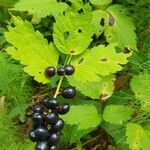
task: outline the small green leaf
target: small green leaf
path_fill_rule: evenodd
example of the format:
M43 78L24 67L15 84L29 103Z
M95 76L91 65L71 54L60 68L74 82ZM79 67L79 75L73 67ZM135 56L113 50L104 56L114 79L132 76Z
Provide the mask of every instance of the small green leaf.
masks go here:
M146 73L142 74L141 74L137 76L133 76L132 80L131 81L131 88L132 90L135 94L136 98L140 100L142 104L142 109L144 110L148 110L146 111L150 110L150 88L148 88L150 84L150 74Z
M63 12L67 7L68 6L64 3L59 2L59 3L55 0L20 0L19 2L15 4L14 8L10 9L12 10L19 11L27 11L34 16L36 16L40 18L43 17L45 17L51 14L55 16L55 15L59 15L58 14Z
M106 76L99 80L99 82L89 82L91 81L84 82L76 80L72 77L68 77L69 84L71 84L73 86L83 94L86 96L90 97L94 99L99 99L101 95L103 95L107 96L108 99L113 93L114 87L114 76L112 75L109 76Z
M111 3L113 1L111 0L90 0L90 2L94 5L107 5Z
M111 123L120 125L123 124L124 121L127 121L131 119L133 112L133 110L129 107L121 105L109 105L105 107L103 114L103 119L108 122Z
M53 66L56 67L57 65L58 58L59 56L55 47L52 43L49 45L46 39L44 39L42 34L38 31L35 32L32 26L29 22L25 21L24 22L21 18L13 16L13 22L15 26L16 27L11 27L11 25L7 26L9 31L5 33L6 40L13 46L9 47L6 49L7 53L11 55L14 59L19 60L21 64L25 65L24 70L27 73L31 76L33 76L36 81L44 83L48 83L50 81L49 80L45 75L45 68L49 66Z
M149 150L150 146L150 137L147 132L147 131L144 130L141 126L137 124L129 123L127 126L126 137L127 135L127 141L129 145L130 149L135 150Z
M71 144L76 142L80 140L83 136L87 136L85 135L87 134L93 130L95 129L91 128L90 128L86 130L78 130L78 125L71 125L65 124L65 126L62 131L62 139L61 137L62 143L67 142Z
M127 58L132 55L131 54L117 53L115 49L115 47L118 45L115 43L111 43L113 44L109 44L106 48L104 45L100 45L91 49L86 50L85 53L82 54L73 58L71 62L72 66L73 64L76 70L73 76L72 77L77 81L86 83L87 81L94 82L99 82L100 80L100 76L106 76L121 70L122 69L121 64L125 64L128 62Z
M118 42L120 48L124 48L127 47L134 50L137 50L137 44L136 40L135 27L132 20L127 16L127 12L122 6L118 5L114 5L107 8L109 9L105 10L108 12L109 18L107 24L105 28L105 33L106 39L109 43L114 42Z
M133 91L135 94L136 98L140 99L142 101L149 101L150 103L150 88L146 88L149 87L150 83L150 74L146 73L142 74L141 74L137 76L134 76L131 81L131 87Z
M94 128L98 126L98 124L99 126L101 122L100 105L100 104L96 102L84 102L84 103L77 105L72 105L70 106L70 110L68 114L60 117L68 124L71 125L78 125L78 130L85 130L90 128Z
M117 143L121 143L119 142L124 143L126 143L125 138L126 140L125 135L126 131L124 126L123 125L119 125L111 124L106 122L102 122L101 126L112 138L113 136L113 138L116 142Z
M83 6L77 10L75 9L76 10L66 12L65 15L60 15L56 18L56 22L54 25L54 32L53 36L54 38L54 42L57 48L63 53L72 55L76 55L82 53L89 45L92 39L91 38L93 34L92 17L91 9L89 5L88 4L84 6Z

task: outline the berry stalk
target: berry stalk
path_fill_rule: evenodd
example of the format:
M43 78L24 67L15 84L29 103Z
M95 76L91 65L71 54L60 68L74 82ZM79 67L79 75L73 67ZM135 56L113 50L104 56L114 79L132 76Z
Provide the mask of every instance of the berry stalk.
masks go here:
M56 91L54 95L54 98L57 98L57 96L59 93L60 88L63 80L64 78L64 76L60 77L60 78ZM67 56L65 61L64 66L67 64L69 64L71 60L72 56L72 55L68 56Z

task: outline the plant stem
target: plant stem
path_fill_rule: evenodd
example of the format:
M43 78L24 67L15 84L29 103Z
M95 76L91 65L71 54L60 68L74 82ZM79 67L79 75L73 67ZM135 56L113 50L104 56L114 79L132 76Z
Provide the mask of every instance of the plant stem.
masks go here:
M59 81L55 94L54 93L54 98L57 98L57 96L59 93L60 88L63 80L64 78L64 76L62 76ZM64 65L64 66L70 62L72 57L72 55L68 56L70 55L67 55Z
M60 87L62 83L64 76L62 76L59 81L55 94L54 97L55 99L59 93Z

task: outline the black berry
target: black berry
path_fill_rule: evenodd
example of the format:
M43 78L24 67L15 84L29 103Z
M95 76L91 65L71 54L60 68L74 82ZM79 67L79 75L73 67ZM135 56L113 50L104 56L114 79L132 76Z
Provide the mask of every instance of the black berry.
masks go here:
M45 75L48 77L51 77L55 75L55 68L51 66L49 67L47 67L45 71Z
M57 107L57 111L58 113L63 115L64 114L68 113L70 109L70 106L67 104L62 104Z
M33 111L35 113L43 113L44 108L40 105L36 105L38 106L34 106Z
M33 123L35 126L39 126L43 124L44 124L44 119L42 115L38 113L34 113L32 118L33 122Z
M54 108L55 110L58 105L58 102L54 99L47 96L43 99L43 102L44 106L48 108L53 110Z
M53 125L51 130L55 132L58 132L62 130L64 126L64 121L62 119L58 119L55 124L56 125Z
M49 137L49 144L54 145L55 145L59 142L60 136L58 133L51 133Z
M57 69L57 75L61 76L65 75L65 69L61 67Z
M51 150L57 150L57 147L56 146L52 146L48 149Z
M36 145L36 146L35 150L49 150L48 142L46 141L38 141Z
M37 137L36 137L34 129L33 131L32 129L29 133L29 139L30 137L31 141L36 142L37 141Z
M66 65L65 68L65 75L71 75L75 72L75 68L71 65Z
M54 124L57 120L58 118L56 114L54 113L48 113L45 118L46 123L50 124Z
M40 127L35 130L35 134L39 141L40 140L45 140L49 135L48 129L43 127Z
M75 88L71 87L66 87L62 92L62 96L67 99L71 99L71 98L75 97L76 93L76 92Z

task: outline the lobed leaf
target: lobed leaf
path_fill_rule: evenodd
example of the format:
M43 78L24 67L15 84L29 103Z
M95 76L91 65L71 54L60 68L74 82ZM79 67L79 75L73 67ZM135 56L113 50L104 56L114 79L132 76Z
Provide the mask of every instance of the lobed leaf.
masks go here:
M103 114L103 119L108 122L111 123L120 125L123 124L124 121L127 121L131 119L133 112L133 111L130 107L121 105L109 105L105 107Z
M29 22L25 21L18 17L13 16L12 18L14 23L15 27L10 26L9 24L8 29L9 31L5 33L6 40L12 45L6 49L7 53L11 55L14 59L19 60L22 65L25 65L24 70L27 73L31 76L33 76L36 81L41 82L44 84L49 82L49 80L45 75L45 68L49 66L53 66L56 67L57 65L59 55L58 54L57 50L52 42L50 45L49 45L46 39L44 39L43 35L38 31L35 32L32 26Z
M141 127L141 126L137 124L129 123L127 126L126 137L127 135L127 142L129 145L130 149L135 150L149 150L150 144L150 135L148 135L148 132Z
M132 80L131 81L131 88L134 93L135 93L135 97L141 101L142 105L142 109L147 111L150 110L150 88L148 88L150 84L150 74L146 73L142 74L141 74L137 76L133 76Z
M73 76L74 80L85 83L88 81L93 82L99 82L100 80L100 76L106 76L118 72L116 71L120 71L122 68L121 64L125 64L128 62L127 58L132 55L131 54L117 53L115 49L115 47L118 45L115 43L111 43L111 44L105 47L104 45L100 45L87 50L82 54L73 58L71 62L72 66L73 64L76 70Z
M72 105L70 106L70 110L68 114L60 117L68 124L71 125L78 125L77 130L85 130L90 128L94 128L98 126L101 122L101 115L99 111L100 111L100 104L96 102L84 102L84 103L76 105Z
M109 43L114 42L118 42L120 48L124 48L127 47L134 50L137 50L137 44L135 31L135 27L132 20L127 16L128 14L127 12L122 6L118 5L114 5L107 8L109 9L105 10L107 11L109 18L107 23L105 27L105 33L106 39Z
M51 14L55 16L55 15L59 15L58 14L63 12L67 7L68 6L64 3L59 2L59 3L55 0L20 0L19 2L15 4L14 8L10 9L12 10L19 11L27 11L34 16L39 17L37 18L45 17Z
M95 5L108 5L113 1L111 0L90 0L91 3Z
M114 76L112 75L104 77L102 77L102 78L101 80L100 78L98 82L89 82L91 81L84 82L76 80L72 77L68 77L69 84L71 84L73 86L83 94L86 96L91 97L93 99L99 99L101 95L106 95L104 96L108 98L113 94L114 86Z
M54 42L57 48L63 53L72 55L76 55L82 53L89 45L92 39L91 38L93 34L92 17L91 9L89 5L87 4L84 6L85 5L81 6L80 5L72 8L72 11L65 12L65 14L57 16L56 21L56 22L54 25L54 32L53 36L54 38ZM75 9L78 8L77 10Z

